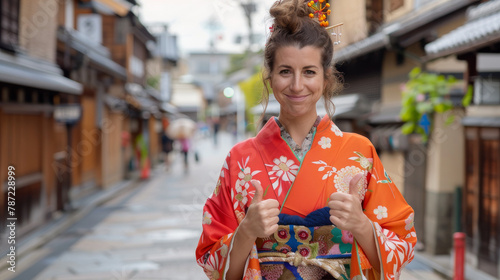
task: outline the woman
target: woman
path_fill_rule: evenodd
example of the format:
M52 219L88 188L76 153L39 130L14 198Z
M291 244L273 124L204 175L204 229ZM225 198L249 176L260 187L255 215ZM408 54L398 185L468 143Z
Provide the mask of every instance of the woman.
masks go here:
M284 0L274 4L269 12L274 18L273 31L265 47L265 65L267 72L264 82L268 82L280 106L280 117L270 119L256 137L237 144L228 154L214 192L205 204L203 215L203 232L196 252L198 261L210 279L340 279L398 279L402 268L412 260L416 236L413 226L413 212L385 171L371 143L365 137L340 131L327 115L322 118L317 115L316 103L323 96L325 100L330 100L337 85L332 65L333 45L328 33L316 20L310 18L307 4L300 0Z

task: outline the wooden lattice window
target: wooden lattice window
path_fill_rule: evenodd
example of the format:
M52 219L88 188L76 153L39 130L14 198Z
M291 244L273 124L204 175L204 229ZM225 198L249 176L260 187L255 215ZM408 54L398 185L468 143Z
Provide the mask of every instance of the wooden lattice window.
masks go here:
M19 30L19 0L0 0L0 47L10 50L14 50L18 44Z

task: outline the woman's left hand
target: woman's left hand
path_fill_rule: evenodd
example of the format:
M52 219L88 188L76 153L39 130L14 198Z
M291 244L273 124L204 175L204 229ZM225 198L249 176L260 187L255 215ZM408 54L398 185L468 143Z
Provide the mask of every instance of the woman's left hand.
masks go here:
M342 230L350 231L355 237L366 225L366 223L370 223L369 218L364 214L358 193L358 189L357 185L360 179L364 176L363 173L359 173L352 178L349 185L349 193L336 192L331 194L328 206L330 209L330 220L334 225Z

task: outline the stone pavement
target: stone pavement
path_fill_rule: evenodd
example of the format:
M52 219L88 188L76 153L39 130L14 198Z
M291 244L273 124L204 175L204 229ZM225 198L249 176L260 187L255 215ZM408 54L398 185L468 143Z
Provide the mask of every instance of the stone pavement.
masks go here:
M29 279L42 280L49 279L72 280L112 279L116 280L129 279L206 279L201 269L196 265L194 253L201 230L202 207L207 197L212 193L225 157L235 140L228 134L221 134L218 148L214 148L210 139L201 139L197 143L202 162L196 164L192 158L189 172L184 172L180 157L176 158L170 171L166 172L161 168L154 171L152 179L124 192L116 193L104 203L97 205L86 215L75 221L72 226L49 239L43 245L33 249L19 261L16 273L12 273L5 270L0 272L0 279ZM415 260L404 271L401 279L413 280L420 279L428 279L432 280L445 279L421 262Z

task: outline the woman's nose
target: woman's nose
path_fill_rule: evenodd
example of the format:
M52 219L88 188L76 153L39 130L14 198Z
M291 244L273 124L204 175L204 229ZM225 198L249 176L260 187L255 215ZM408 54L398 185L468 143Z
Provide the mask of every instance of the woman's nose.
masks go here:
M291 91L295 92L299 92L303 90L304 84L301 75L294 75L293 81L292 82L290 86Z

